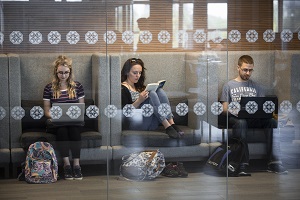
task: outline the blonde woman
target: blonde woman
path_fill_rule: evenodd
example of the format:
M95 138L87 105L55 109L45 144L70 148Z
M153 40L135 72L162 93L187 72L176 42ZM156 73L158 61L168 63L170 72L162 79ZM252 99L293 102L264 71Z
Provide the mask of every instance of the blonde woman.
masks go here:
M52 103L58 103L56 102L65 103L84 103L84 98L85 96L83 86L78 82L73 80L72 59L62 55L57 57L53 64L53 81L45 86L43 96L45 116L51 120L50 110ZM76 126L64 126L55 128L54 134L56 135L58 151L60 152L63 158L64 178L67 180L82 180L83 177L81 171L80 163L81 139L81 134L80 127ZM69 150L71 150L73 161L73 171L69 158Z

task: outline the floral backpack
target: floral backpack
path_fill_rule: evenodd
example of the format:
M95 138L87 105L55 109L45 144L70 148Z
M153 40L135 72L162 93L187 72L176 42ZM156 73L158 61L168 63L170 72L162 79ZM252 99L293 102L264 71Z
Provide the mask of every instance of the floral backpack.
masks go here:
M56 157L55 152L51 144L47 142L35 142L29 146L26 158L25 165L25 181L28 183L53 183L57 181L58 173L58 165Z

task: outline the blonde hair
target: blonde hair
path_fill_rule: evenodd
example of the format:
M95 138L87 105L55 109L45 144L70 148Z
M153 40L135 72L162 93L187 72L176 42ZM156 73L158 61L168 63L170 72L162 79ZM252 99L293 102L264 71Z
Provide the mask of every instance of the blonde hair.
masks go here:
M67 80L67 89L69 98L72 99L76 98L76 93L75 88L76 84L73 79L72 66L72 60L69 58L63 55L61 55L57 57L53 64L54 71L53 69L53 78L52 82L53 98L55 99L59 98L61 94L60 87L60 81L57 74L57 70L59 66L63 66L68 67L70 71L69 76Z

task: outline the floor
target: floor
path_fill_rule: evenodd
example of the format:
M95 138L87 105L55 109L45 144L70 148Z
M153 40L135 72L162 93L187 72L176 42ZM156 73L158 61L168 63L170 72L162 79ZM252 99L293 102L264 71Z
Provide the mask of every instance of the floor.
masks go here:
M300 196L300 169L289 169L289 174L285 175L278 175L264 171L264 162L260 161L253 161L256 167L252 169L252 177L232 177L228 178L212 173L207 169L204 162L186 162L184 164L190 175L186 178L171 178L160 176L154 180L138 182L126 180L117 175L106 176L106 167L101 165L85 166L83 168L84 179L80 181L71 181L61 180L52 184L29 184L23 181L19 181L15 179L0 179L0 200L6 200L10 199L15 200L24 200L28 199L59 200L65 199L79 200L84 199L88 200L99 199L126 200L146 200L150 199L175 200L187 199L194 200L198 199L209 200L241 199L248 200L279 200L283 199L288 200L298 200Z
M90 165L82 167L84 178L82 181L71 181L61 180L52 184L29 184L23 181L19 181L14 178L8 179L4 179L4 173L0 168L0 200L25 200L29 199L58 200L79 200L83 199L90 200L108 199L115 200L172 200L180 200L184 199L191 200L223 200L227 199L258 200L300 200L300 137L299 130L293 125L281 126L281 142L282 160L285 166L290 172L286 175L279 175L266 172L266 161L262 160L251 160L250 164L252 175L251 177L233 177L227 178L219 175L208 170L204 162L185 162L184 165L189 173L188 178L171 178L160 176L154 180L138 182L125 180L117 174L111 176L112 172L108 172L109 176L106 176L107 172L106 166L102 165Z

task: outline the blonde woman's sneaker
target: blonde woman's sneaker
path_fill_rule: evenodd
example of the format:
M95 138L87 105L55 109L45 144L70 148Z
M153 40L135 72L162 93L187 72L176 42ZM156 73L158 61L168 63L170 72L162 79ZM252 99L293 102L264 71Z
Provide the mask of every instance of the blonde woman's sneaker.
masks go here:
M66 165L65 167L64 165L64 179L67 180L73 180L72 169L70 165Z
M73 170L74 172L74 179L77 180L82 180L83 178L81 170L81 167L79 166L74 166Z
M271 163L273 164L268 164L268 168L267 171L272 173L281 174L288 174L288 171L284 168L282 164L276 163Z

